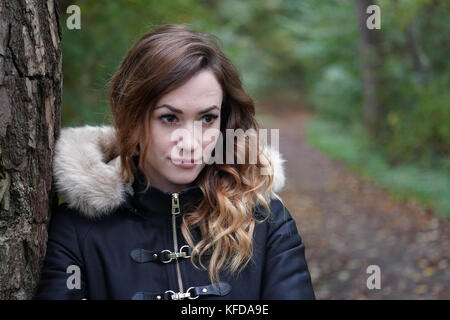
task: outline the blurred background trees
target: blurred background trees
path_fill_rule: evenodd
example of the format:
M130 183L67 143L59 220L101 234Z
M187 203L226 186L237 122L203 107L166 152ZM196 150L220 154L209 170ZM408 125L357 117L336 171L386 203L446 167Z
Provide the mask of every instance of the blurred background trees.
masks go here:
M212 33L218 37L224 51L241 72L245 88L257 102L267 99L282 101L294 100L321 119L322 130L310 131L319 135L328 132L324 126L340 129L363 142L365 157L380 157L390 166L412 165L425 170L433 170L441 180L439 189L441 209L450 211L450 200L445 200L449 190L450 148L450 91L449 52L450 2L440 0L362 1L379 5L381 9L381 30L370 31L376 38L376 46L367 51L361 50L364 40L359 28L362 14L357 1L343 0L318 1L310 0L200 0L173 0L169 1L143 0L93 1L61 1L63 35L62 42L64 81L62 115L62 126L103 123L109 123L110 119L107 98L107 82L120 63L122 58L140 36L163 23L187 23L198 31ZM364 76L368 66L364 55L372 55L377 88L375 97L380 110L370 122L363 108L367 101L367 93L364 89ZM73 3L81 7L81 30L67 30L65 9ZM408 182L413 185L422 184L419 178ZM418 190L422 195L428 191Z

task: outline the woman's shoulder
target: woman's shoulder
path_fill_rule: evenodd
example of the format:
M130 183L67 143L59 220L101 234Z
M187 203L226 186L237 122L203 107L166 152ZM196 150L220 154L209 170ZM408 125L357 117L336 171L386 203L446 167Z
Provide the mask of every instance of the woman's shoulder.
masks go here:
M62 202L54 207L51 211L49 226L48 230L49 234L49 237L58 238L64 237L65 238L71 238L81 240L85 239L88 235L98 229L101 230L105 230L105 227L112 225L120 226L125 219L123 214L118 211L107 215L99 216L93 216L89 215L77 208L72 206L66 202Z
M256 238L263 242L267 250L271 250L275 248L274 250L283 250L283 248L289 249L293 247L302 246L303 241L298 230L296 222L281 198L271 199L269 204L270 212L262 205L258 206L255 219L258 221L255 227Z
M102 214L98 214L98 213L94 215L88 214L84 211L65 202L62 202L53 208L50 219L57 222L67 224L71 224L78 229L90 227L96 225L100 225L112 221L112 220L120 222L120 221L124 220L125 215L123 211L126 207L120 207L113 211Z
M296 223L293 219L291 214L281 198L279 197L271 199L269 203L268 203L270 211L269 212L264 205L260 204L255 208L254 212L254 216L256 220L266 223L270 230L271 231L275 231L281 227L282 225Z
M64 228L72 230L77 232L77 233L90 228L94 221L95 220L90 219L80 211L74 208L70 207L67 203L63 202L54 207L51 211L50 220L50 230L57 228L59 229Z
M134 214L130 214L129 207L122 206L114 210L105 212L102 214L88 214L83 210L66 202L62 202L53 208L50 218L49 232L55 232L55 229L61 229L63 228L74 231L77 235L84 239L89 233L98 232L116 231L128 223L134 223L143 219L139 216Z

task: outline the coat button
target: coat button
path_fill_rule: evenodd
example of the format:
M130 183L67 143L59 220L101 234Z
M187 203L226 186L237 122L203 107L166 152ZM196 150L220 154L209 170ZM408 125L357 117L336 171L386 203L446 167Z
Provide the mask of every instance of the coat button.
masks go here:
M208 291L207 288L203 288L202 291L204 293L206 293Z
M158 259L158 255L157 254L153 254L153 258L154 260Z

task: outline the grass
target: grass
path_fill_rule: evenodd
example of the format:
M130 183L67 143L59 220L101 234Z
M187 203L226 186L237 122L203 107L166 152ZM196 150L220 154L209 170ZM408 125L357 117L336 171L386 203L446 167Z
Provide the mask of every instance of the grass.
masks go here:
M308 142L332 158L344 162L350 169L366 180L370 180L391 193L394 198L406 201L418 201L420 205L430 207L440 215L450 220L450 175L447 170L424 168L418 165L410 164L398 165L394 167L390 166L385 158L378 152L371 149L360 128L355 127L349 128L328 120L314 118L307 123L306 134Z

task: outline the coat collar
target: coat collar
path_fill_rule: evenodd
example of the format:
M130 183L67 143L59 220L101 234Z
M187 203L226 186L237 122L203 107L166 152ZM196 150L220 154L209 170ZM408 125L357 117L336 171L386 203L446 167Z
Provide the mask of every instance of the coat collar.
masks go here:
M167 210L169 199L171 205L171 194L152 186L145 194L135 194L136 190L141 191L145 186L142 177L142 173L138 174L138 179L133 176L130 182L125 183L120 174L121 169L115 133L115 129L111 126L86 126L81 127L63 128L55 146L53 173L56 190L63 201L67 203L69 207L77 210L88 218L96 218L111 214L117 209L128 202L131 197L135 205L145 210L151 205L154 210ZM270 148L264 148L263 151L271 160L274 177L272 188L269 194L261 195L268 200L278 197L277 193L281 191L285 185L284 160L279 152ZM192 187L182 191L181 206L198 198L199 187ZM151 201L156 199L164 201Z

